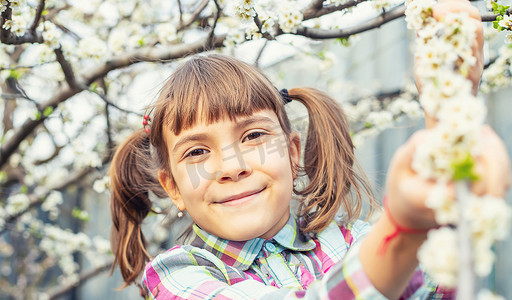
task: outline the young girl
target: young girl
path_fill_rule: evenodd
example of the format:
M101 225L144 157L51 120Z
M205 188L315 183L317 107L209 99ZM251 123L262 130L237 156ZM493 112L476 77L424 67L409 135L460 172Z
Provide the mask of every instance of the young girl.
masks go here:
M144 269L143 284L146 297L153 299L254 299L312 298L359 299L395 299L412 297L446 299L453 297L453 292L440 290L417 269L416 251L425 238L428 229L436 226L431 213L423 204L430 183L419 179L410 169L411 156L423 134L417 134L397 152L392 162L388 179L388 210L372 228L358 219L364 197L372 199L368 186L356 172L354 152L346 119L340 106L326 94L311 88L298 88L279 92L260 71L235 59L217 55L192 57L174 72L162 90L151 117L145 117L146 130L137 131L121 145L114 157L111 168L112 196L111 206L113 222L112 239L115 258L126 284L133 283ZM159 255L143 268L151 257L146 251L140 224L151 210L150 191L161 197L169 196L181 214L188 213L194 222L188 242ZM299 135L293 131L283 105L292 100L302 103L309 112L309 125L302 166ZM487 178L496 179L503 174L503 164L489 164L484 166ZM486 161L492 162L497 153L501 159L505 150L500 145L491 147ZM290 201L294 193L301 199L297 216L290 213ZM505 183L484 185L482 192L499 193L494 189L503 189ZM305 176L306 187L298 189L294 180ZM414 233L401 233L397 224L414 229ZM335 223L334 217L340 210L345 214ZM486 137L499 142L495 135L487 132ZM370 199L370 207L375 209L375 201Z

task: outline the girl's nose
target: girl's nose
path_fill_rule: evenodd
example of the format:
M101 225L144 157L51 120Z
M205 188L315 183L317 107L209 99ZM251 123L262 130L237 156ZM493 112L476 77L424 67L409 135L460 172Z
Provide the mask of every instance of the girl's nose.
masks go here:
M220 169L216 173L216 180L221 183L225 182L234 181L238 181L248 176L252 173L252 169L247 163L244 159L241 154L237 154L239 155L228 157L224 157L220 165Z

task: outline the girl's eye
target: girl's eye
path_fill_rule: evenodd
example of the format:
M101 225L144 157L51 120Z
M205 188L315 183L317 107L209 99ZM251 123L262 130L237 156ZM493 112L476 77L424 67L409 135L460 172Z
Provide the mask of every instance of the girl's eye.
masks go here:
M249 134L244 138L243 142L244 141L247 139L251 140L254 139L258 138L266 134L267 133L261 132L253 132Z
M194 156L199 156L206 153L207 150L203 149L195 149L191 151L186 154L185 157Z

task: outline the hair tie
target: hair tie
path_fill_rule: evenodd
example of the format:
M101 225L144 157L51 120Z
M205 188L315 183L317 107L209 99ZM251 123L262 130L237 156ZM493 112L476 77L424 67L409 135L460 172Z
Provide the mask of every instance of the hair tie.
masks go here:
M431 228L423 229L419 229L411 228L399 225L396 221L391 215L387 201L387 194L384 198L384 211L387 215L389 220L392 224L394 228L393 232L385 237L383 241L379 250L379 255L383 256L386 252L388 247L392 240L396 238L400 234L406 233L407 234L426 234Z
M142 124L144 129L147 134L151 133L150 132L150 128L151 118L148 114L145 114L143 118L143 120Z
M288 91L287 89L281 89L279 92L284 101L285 106L286 104L291 102L292 100L293 99L289 96Z

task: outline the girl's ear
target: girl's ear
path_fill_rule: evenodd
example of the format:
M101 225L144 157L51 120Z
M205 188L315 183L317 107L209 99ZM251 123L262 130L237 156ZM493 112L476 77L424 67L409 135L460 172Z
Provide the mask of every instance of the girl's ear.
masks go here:
M301 150L300 143L300 137L298 133L293 131L290 135L289 151L291 164L292 165L293 179L295 180L298 176L298 172L300 160L300 154Z
M161 169L158 173L158 178L161 185L168 195L175 206L181 211L185 210L186 208L172 177L166 172L162 170Z

